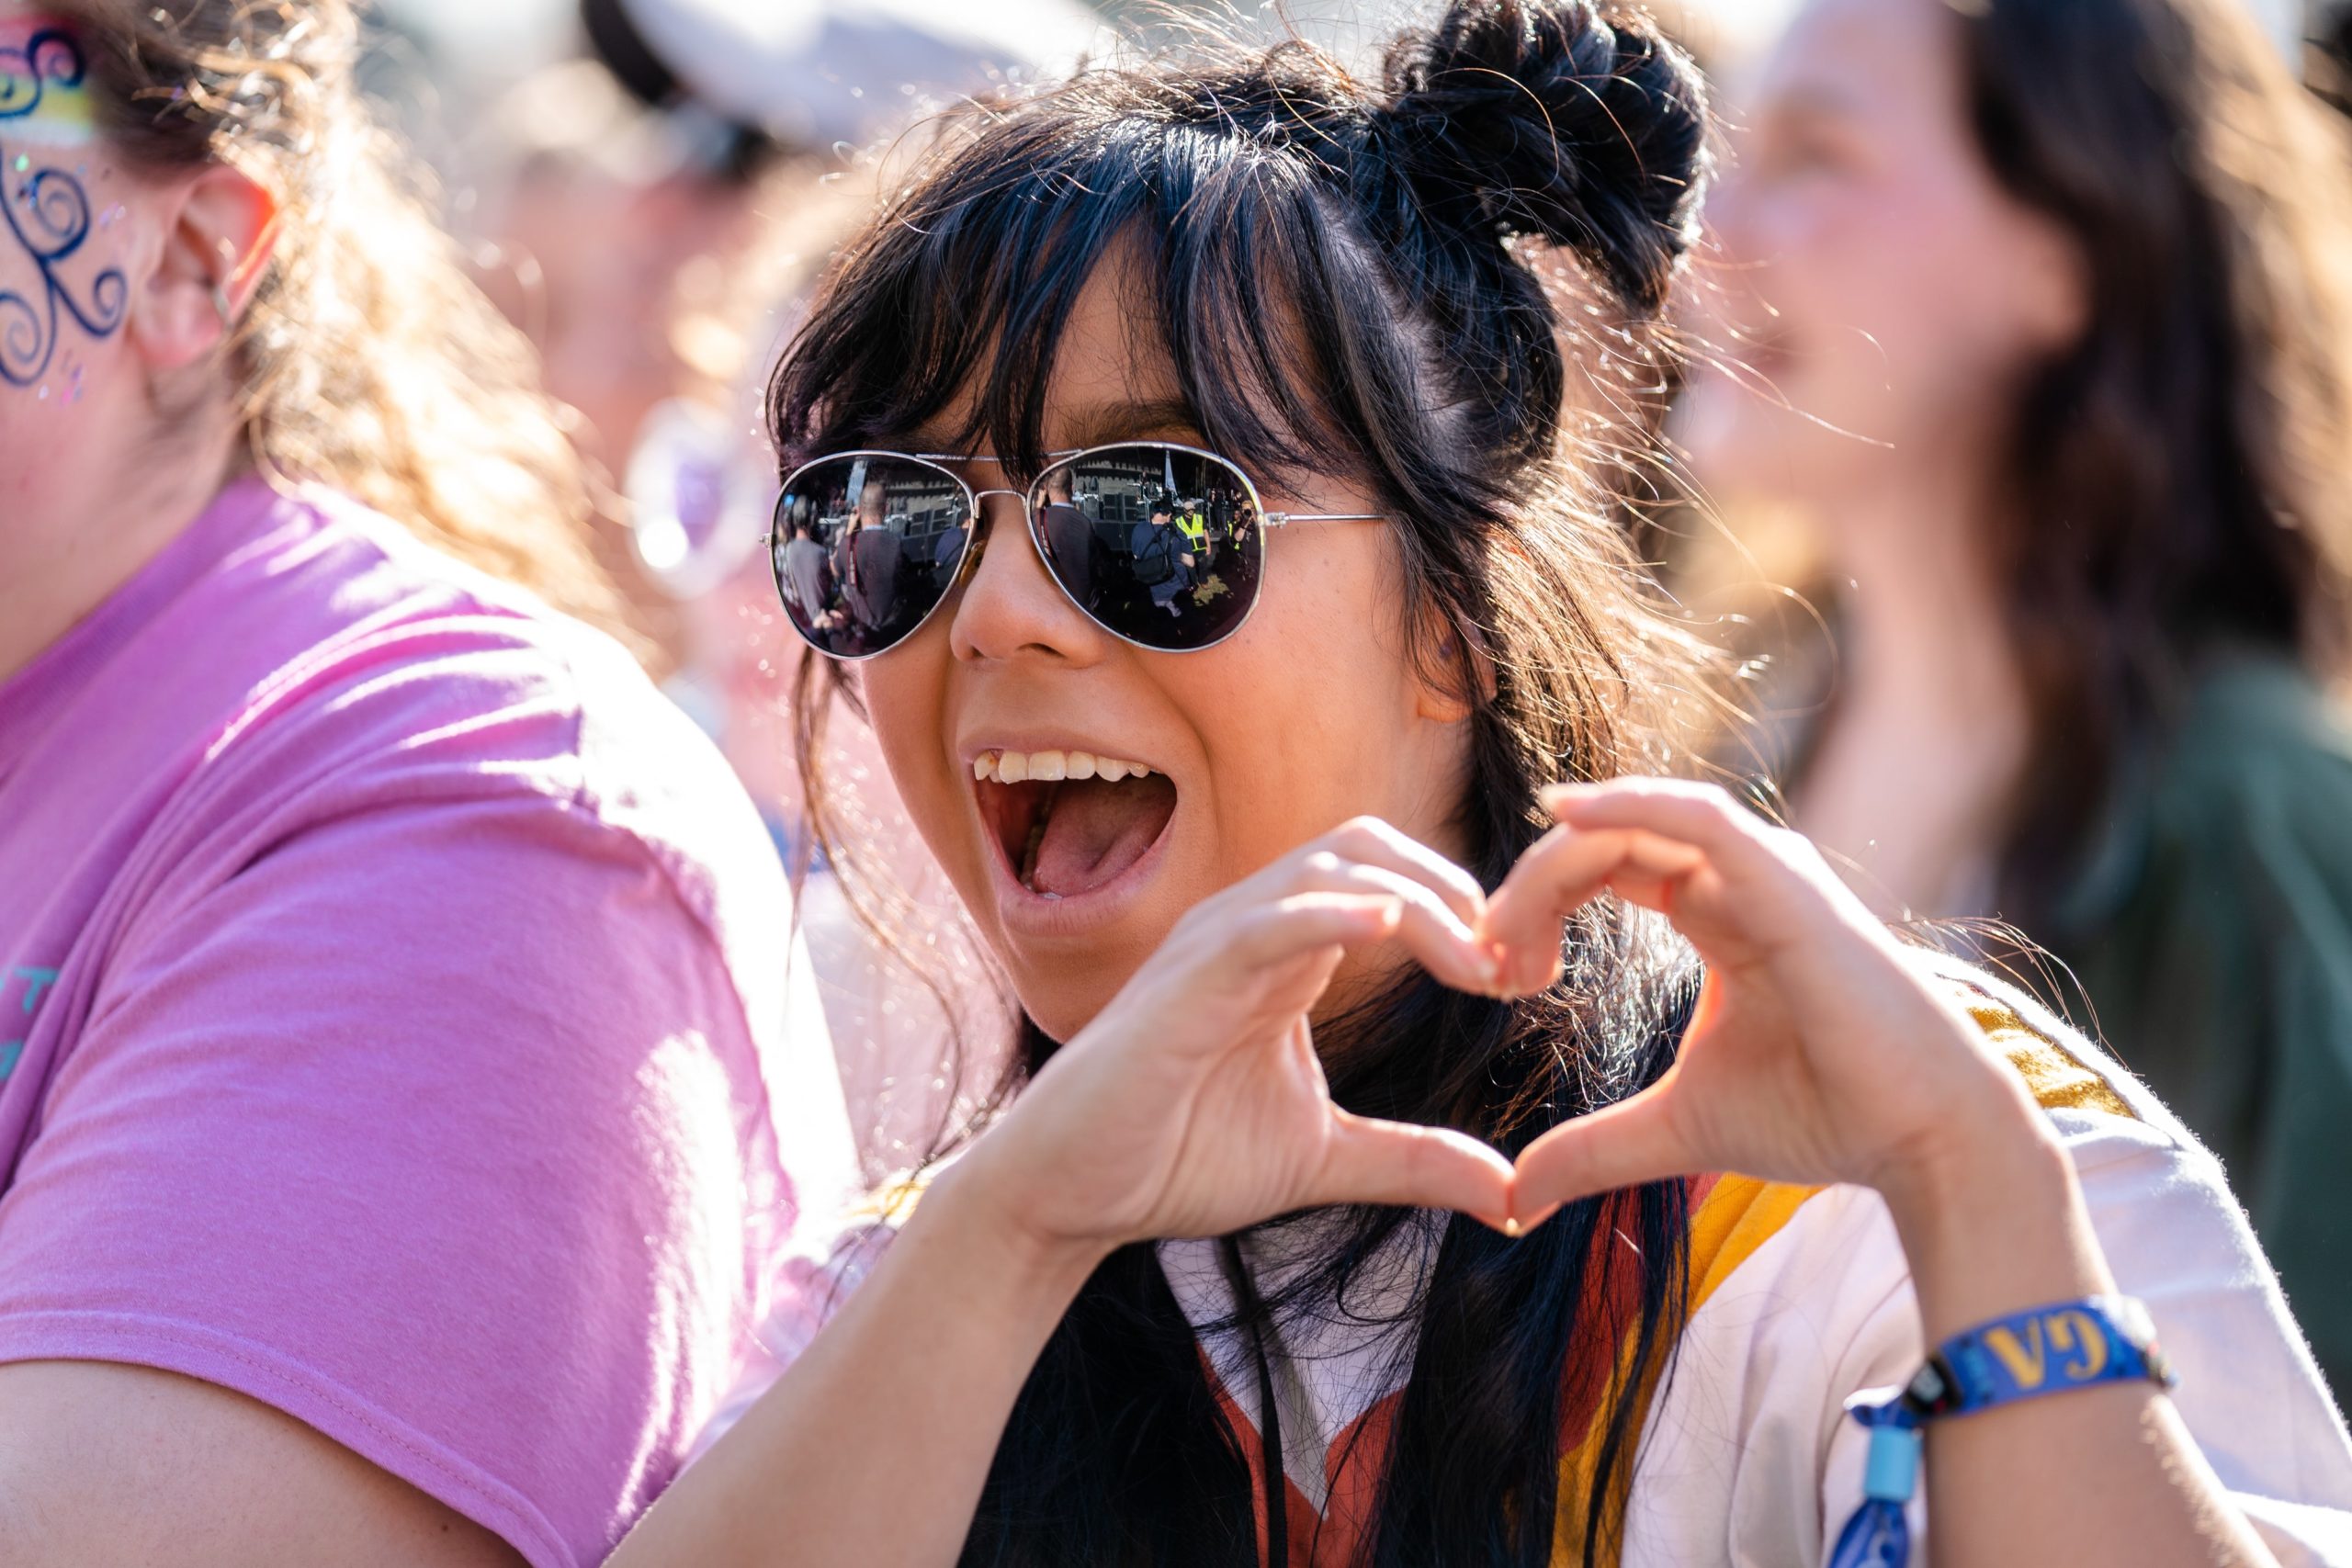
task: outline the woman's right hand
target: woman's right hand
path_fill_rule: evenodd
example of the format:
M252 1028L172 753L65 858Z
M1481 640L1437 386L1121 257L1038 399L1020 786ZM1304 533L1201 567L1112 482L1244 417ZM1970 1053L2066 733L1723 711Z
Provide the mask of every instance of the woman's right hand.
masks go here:
M1100 1015L1054 1055L1006 1115L950 1172L967 1204L984 1200L1003 1233L1059 1253L1103 1254L1132 1240L1222 1235L1297 1209L1355 1202L1453 1209L1502 1226L1510 1211L1511 1167L1497 1151L1459 1132L1357 1118L1331 1102L1308 1021L1347 951L1394 941L1441 981L1469 991L1490 993L1498 982L1495 958L1474 935L1484 912L1484 894L1467 873L1385 823L1366 818L1345 825L1194 907Z

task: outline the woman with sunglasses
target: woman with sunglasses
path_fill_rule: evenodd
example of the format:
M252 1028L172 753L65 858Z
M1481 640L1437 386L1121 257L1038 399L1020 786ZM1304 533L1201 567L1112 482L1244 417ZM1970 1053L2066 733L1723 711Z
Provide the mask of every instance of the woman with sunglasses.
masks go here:
M2109 1059L1986 977L1929 963L1874 922L1810 850L1708 788L1653 779L1695 667L1610 527L1564 413L1564 331L1527 257L1547 241L1618 319L1656 315L1688 242L1707 127L1691 66L1638 15L1588 6L1462 0L1368 87L1309 48L1082 77L971 129L854 246L777 375L771 406L791 471L776 536L850 480L880 475L909 530L952 521L967 551L944 591L847 632L801 617L809 699L854 691L912 816L1020 999L1014 1093L989 1128L799 1280L798 1307L765 1337L788 1370L652 1510L616 1564L1776 1564L1902 1561L1897 1537L1923 1530L1941 1568L2352 1562L2352 1453L2211 1159ZM1122 521L1223 485L1257 511L1210 595L1182 594L1172 619L1102 560L1081 592L1043 514L1064 494Z

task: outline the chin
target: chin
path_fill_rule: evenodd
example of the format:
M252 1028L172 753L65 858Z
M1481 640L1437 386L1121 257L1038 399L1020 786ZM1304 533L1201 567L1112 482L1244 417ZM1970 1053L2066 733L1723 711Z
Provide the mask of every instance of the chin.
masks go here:
M1014 989L1025 1014L1049 1037L1057 1043L1066 1043L1077 1036L1104 1010L1132 971L1125 969L1115 972L1115 984L1073 984L1073 976L1015 977Z
M1162 946L1182 908L1160 908L1157 900L1147 900L1118 918L1091 926L1048 933L1009 931L997 922L989 933L991 944L1024 1011L1054 1040L1068 1041L1091 1022Z

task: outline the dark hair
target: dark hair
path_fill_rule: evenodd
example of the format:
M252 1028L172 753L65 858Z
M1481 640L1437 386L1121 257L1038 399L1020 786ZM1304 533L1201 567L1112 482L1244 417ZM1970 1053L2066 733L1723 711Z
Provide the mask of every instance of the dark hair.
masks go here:
M1403 519L1393 531L1416 658L1471 705L1471 751L1459 825L1469 867L1492 887L1545 827L1533 797L1544 782L1667 768L1671 705L1701 689L1693 645L1659 614L1562 418L1568 332L1520 248L1557 246L1620 324L1654 316L1688 243L1705 157L1706 116L1697 73L1642 15L1615 6L1462 0L1431 32L1399 41L1376 88L1298 41L1183 65L1091 72L956 136L845 256L774 381L770 414L786 465L821 450L889 443L969 397L967 442L985 440L1015 474L1043 467L1045 397L1075 300L1106 263L1121 266L1206 443L1269 476L1344 468ZM1435 1262L1412 1313L1413 1371L1390 1426L1363 1561L1388 1565L1549 1563L1558 1539L1606 1556L1640 1411L1632 1390L1656 1372L1679 1323L1687 1264L1687 1190L1669 1182L1576 1205L1527 1241L1395 1210L1350 1215L1337 1234L1317 1227L1306 1280L1261 1300L1227 1243L1246 1330L1348 1295L1376 1247L1416 1227ZM1002 1438L964 1556L970 1564L1255 1564L1252 1493L1285 1495L1272 1400L1253 1477L1150 1246L1116 1253L1085 1286L1032 1371ZM1504 1005L1412 977L1323 1034L1334 1098L1357 1112L1463 1127L1505 1149L1654 1081L1668 1066L1695 976L1680 945L1611 900L1576 918L1564 983L1538 999ZM812 661L801 670L801 760L816 840L838 844L819 733L842 670ZM1562 1498L1562 1427L1589 1411L1598 1465L1586 1495ZM1056 1043L1023 1020L1012 1082L1040 1067ZM1288 1557L1278 1505L1269 1560Z
M2284 649L2328 671L2343 668L2352 583L2352 210L2339 128L2299 88L2238 0L1989 0L1961 17L1967 103L1983 157L2012 197L2060 223L2084 259L2090 323L2081 342L2040 369L2019 402L2008 441L2007 514L1990 543L2029 689L2033 744L2002 867L2003 908L2034 930L2074 876L2117 761L2169 716L2203 658L2230 643Z

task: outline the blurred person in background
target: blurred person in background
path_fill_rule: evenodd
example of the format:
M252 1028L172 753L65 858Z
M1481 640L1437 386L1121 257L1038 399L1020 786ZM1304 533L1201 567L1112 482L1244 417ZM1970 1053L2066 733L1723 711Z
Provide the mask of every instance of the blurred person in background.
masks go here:
M648 502L627 475L641 448L694 447L697 457L662 477L702 487L711 479L699 459L715 448L741 457L756 444L752 410L720 406L718 394L738 389L743 355L765 354L774 309L822 263L849 210L872 196L857 161L946 98L983 90L1050 55L1072 61L1095 24L1073 0L579 0L548 17L575 30L579 53L538 67L496 96L450 156L479 189L467 227L483 241L484 287L542 352L548 390L575 416L571 434L599 472L597 547L660 649L660 671L688 674L686 701L701 694L699 634L683 604L713 585L685 558L707 540L727 493L708 487ZM747 540L757 526L730 516ZM693 709L716 728L716 707Z
M2352 558L2352 227L2341 139L2236 0L1813 0L1780 42L1746 104L1747 135L1708 211L1723 256L1716 342L1726 370L1697 380L1680 414L1699 480L1730 511L1795 507L1817 527L1838 654L1817 687L1771 693L1772 705L1807 716L1781 743L1794 823L1849 863L1855 884L1890 910L2009 920L2073 970L2107 1035L2225 1161L2338 1393L2352 1383L2352 1213L2340 1201L2352 1105L2352 734L2328 689L2344 667Z
M734 1374L796 1210L835 1206L852 1156L820 1016L788 998L789 897L753 810L717 754L612 640L560 612L608 615L611 592L580 546L585 482L520 341L467 280L350 87L358 28L342 0L0 0L0 1559L12 1566L595 1563L664 1484Z

